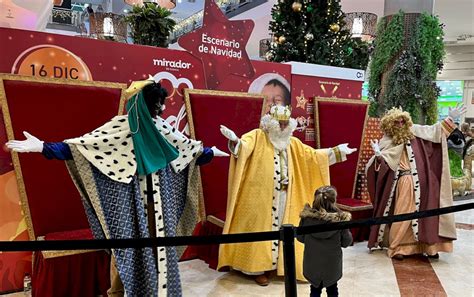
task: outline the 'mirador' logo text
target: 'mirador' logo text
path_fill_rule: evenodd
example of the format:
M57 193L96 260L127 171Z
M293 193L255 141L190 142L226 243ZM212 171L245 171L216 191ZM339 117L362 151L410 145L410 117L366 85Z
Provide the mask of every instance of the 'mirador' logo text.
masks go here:
M184 69L188 69L191 67L191 63L187 63L182 61L183 60L175 61L170 61L163 58L164 59L153 59L153 62L154 66L161 66L175 68Z

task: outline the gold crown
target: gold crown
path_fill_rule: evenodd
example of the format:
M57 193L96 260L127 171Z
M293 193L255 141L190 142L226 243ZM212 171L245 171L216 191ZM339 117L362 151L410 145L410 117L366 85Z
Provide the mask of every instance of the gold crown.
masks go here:
M129 87L125 90L125 99L127 100L134 96L134 95L138 93L146 86L150 84L154 83L154 79L150 74L147 80L137 81L133 81Z
M290 106L274 105L270 108L270 114L272 117L273 118L279 121L287 121L290 119L291 115L291 108Z

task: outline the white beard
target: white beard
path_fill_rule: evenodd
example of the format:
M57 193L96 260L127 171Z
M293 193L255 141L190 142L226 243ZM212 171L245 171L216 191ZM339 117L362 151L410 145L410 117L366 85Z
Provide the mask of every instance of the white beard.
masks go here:
M286 150L290 143L291 137L297 126L297 122L294 118L290 118L288 126L283 130L281 130L279 122L271 117L270 115L264 115L261 120L261 128L268 134L270 141L275 148L279 151Z

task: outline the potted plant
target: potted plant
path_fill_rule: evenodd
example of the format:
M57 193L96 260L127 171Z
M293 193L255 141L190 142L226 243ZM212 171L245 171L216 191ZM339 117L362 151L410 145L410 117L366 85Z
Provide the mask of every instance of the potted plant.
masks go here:
M171 12L167 9L161 7L155 3L145 2L143 6L135 5L125 19L130 26L131 30L131 36L133 39L135 44L147 45L166 48L168 45L168 38L176 23L173 19L169 18Z

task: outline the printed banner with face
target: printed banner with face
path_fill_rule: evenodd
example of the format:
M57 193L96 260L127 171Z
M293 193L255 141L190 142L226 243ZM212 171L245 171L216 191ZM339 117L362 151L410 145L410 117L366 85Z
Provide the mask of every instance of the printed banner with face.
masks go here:
M177 129L189 135L189 131L183 93L183 89L212 89L263 94L267 97L265 111L272 104L292 101L293 115L300 123L300 130L294 135L314 146L314 121L312 117L313 110L311 100L313 96L331 97L360 98L361 83L331 79L306 78L291 74L291 65L248 60L245 48L253 27L253 21L230 21L220 16L211 1L206 1L209 8L206 24L217 19L214 29L211 24L204 31L194 32L197 48L190 52L145 46L125 44L116 42L5 28L0 28L0 73L8 73L39 77L60 78L72 80L118 82L128 84L135 80L142 80L151 75L168 90L168 99L163 117ZM22 214L19 205L18 186L12 174L10 153L2 150L0 154L0 193L4 193L8 200L0 200L0 234L5 235L5 240L13 240L27 236ZM23 266L24 254L0 254L0 280L9 280L0 282L0 292L9 290L12 286L20 289L24 271L18 267L32 267L28 264ZM0 143L6 143L4 123L0 122ZM205 46L209 54L213 51L213 58L208 60L203 59ZM212 108L219 109L221 103L215 101ZM15 271L16 280L12 282L12 271ZM6 270L10 271L10 276L5 276ZM336 90L334 84L339 84ZM309 124L308 129L303 130Z
M229 75L222 83L219 87L219 90L245 92L265 95L266 98L265 103L264 113L268 113L270 105L275 104L291 105L291 66L286 64L272 63L260 61L253 61L252 63L255 73L252 77L245 77L234 75Z

